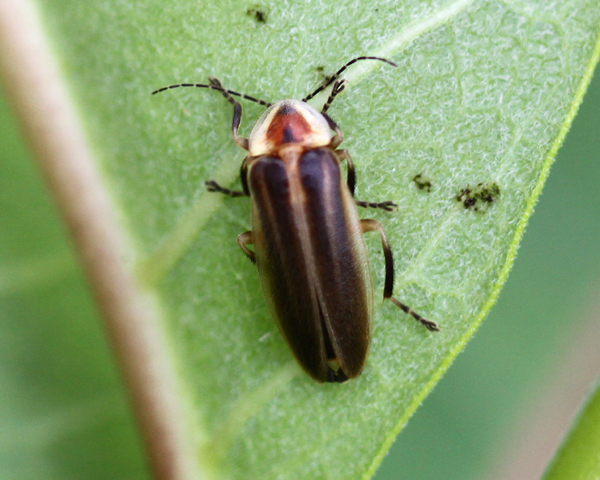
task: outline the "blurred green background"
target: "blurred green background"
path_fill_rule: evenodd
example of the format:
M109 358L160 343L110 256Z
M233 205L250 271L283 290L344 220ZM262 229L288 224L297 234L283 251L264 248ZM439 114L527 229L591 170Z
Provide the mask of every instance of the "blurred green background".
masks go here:
M600 315L600 188L600 140L598 121L600 109L600 78L594 79L578 115L553 168L546 187L526 232L515 266L495 308L476 335L397 440L375 478L379 480L396 479L493 479L509 464L532 415L539 411L539 398L554 398L558 406L569 391L551 388L573 349L584 349L581 339L600 342L598 330L590 327ZM72 248L4 99L0 103L0 479L148 479L138 439L90 292L72 253ZM590 376L600 365L591 364L592 373L573 364L572 378Z
M147 479L138 439L113 360L89 288L77 263L69 239L15 123L4 98L0 102L0 480Z

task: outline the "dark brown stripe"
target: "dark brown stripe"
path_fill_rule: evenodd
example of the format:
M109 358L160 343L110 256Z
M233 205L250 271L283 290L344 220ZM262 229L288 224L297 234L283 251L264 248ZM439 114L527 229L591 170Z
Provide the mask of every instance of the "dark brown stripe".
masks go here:
M325 349L317 300L313 285L310 280L307 263L310 259L305 258L301 236L290 198L290 180L285 166L280 159L264 157L251 164L249 177L251 193L254 203L253 215L258 216L253 227L257 265L260 271L267 300L275 311L273 313L286 339L298 361L309 374L319 381L327 381L327 369Z
M339 162L330 149L323 148L309 151L302 156L300 166L301 183L307 200L306 212L313 255L313 261L316 269L321 295L319 299L334 351L346 374L350 377L358 376L363 367L369 347L370 335L369 300L366 282L370 280L370 274L363 272L361 260L357 256L360 252L356 245L356 241L361 241L361 232L352 232L348 216L356 213L356 208L349 194L351 202L348 206L342 189L347 188L342 180Z

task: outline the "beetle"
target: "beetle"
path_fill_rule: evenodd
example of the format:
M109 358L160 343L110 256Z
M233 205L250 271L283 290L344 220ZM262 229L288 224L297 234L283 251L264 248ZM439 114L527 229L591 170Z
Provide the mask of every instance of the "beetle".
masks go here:
M351 60L302 100L288 99L272 103L226 89L217 78L209 77L209 84L176 84L156 90L153 94L177 87L196 87L219 91L234 107L232 130L234 142L249 153L242 162L240 175L243 191L230 190L211 180L206 182L207 190L234 197L249 196L252 204L252 230L241 234L237 240L242 252L257 266L264 295L272 315L299 364L315 381L340 383L361 375L370 347L374 297L370 266L363 233L375 231L380 233L385 260L384 297L432 331L438 331L439 327L435 322L425 319L393 296L394 268L392 252L382 225L377 220L359 218L356 206L394 211L397 207L393 202L365 202L354 199L356 178L354 165L348 151L337 148L343 141L342 131L327 113L334 99L345 87L346 81L340 75L357 61L374 60L397 66L384 58L363 56ZM233 96L249 100L267 107L246 139L238 134L242 116L242 106ZM331 92L320 112L306 102L333 84ZM346 161L347 175L343 179L341 164Z

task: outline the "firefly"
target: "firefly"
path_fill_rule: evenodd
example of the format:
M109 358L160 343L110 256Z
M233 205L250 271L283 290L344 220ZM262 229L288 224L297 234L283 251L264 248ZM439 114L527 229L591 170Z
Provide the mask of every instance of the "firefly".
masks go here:
M363 233L379 232L385 260L385 279L383 296L432 332L440 329L436 323L423 317L393 296L394 264L392 252L383 226L376 220L359 218L357 206L393 211L398 207L392 201L366 202L355 199L356 172L348 150L338 148L344 139L340 127L327 113L333 101L345 89L346 81L340 77L353 63L366 60L379 61L397 67L385 58L362 56L347 63L302 100L288 99L272 103L227 89L217 78L210 77L208 84L189 83L173 85L156 90L153 94L180 87L196 87L218 91L234 106L232 133L234 142L248 152L240 167L241 191L230 190L211 180L206 182L206 189L233 197L249 197L252 205L252 229L238 236L237 241L242 251L257 267L264 296L272 316L300 366L316 381L341 383L361 375L369 352L374 311L374 290L367 250ZM242 118L242 106L234 97L245 99L267 107L246 139L238 133ZM319 112L306 102L332 85L332 90ZM344 161L347 167L345 179L340 166Z

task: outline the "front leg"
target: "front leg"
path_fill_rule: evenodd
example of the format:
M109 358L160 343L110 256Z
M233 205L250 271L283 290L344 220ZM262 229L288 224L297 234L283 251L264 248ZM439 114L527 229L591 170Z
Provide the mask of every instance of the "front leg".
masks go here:
M343 142L343 134L340 128L334 120L325 113L323 111L322 115L326 120L329 126L335 133L330 142L329 147L334 150Z
M209 83L220 90L225 98L234 106L234 115L232 123L232 133L235 143L246 150L248 150L248 139L241 137L238 133L241 122L242 114L242 105L232 97L228 90L225 89L219 79L215 77L209 77Z

